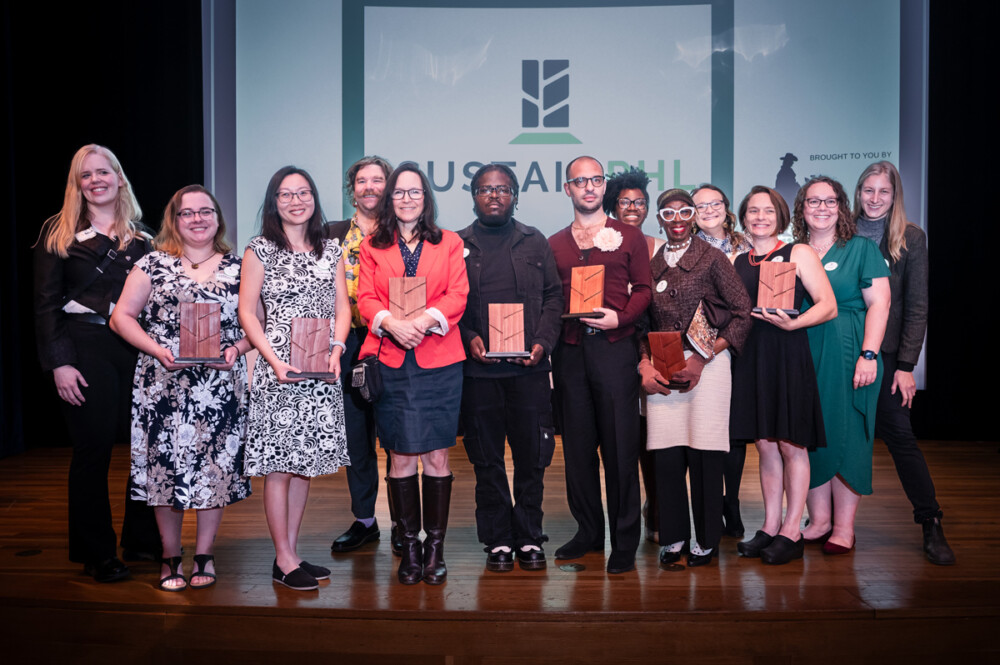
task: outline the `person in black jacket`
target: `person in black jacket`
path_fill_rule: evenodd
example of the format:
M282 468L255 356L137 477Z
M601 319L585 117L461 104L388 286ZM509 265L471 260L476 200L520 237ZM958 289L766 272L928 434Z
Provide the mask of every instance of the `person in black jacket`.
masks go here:
M372 405L350 386L351 367L358 362L358 353L369 329L357 310L360 246L363 239L374 231L376 224L376 209L393 166L380 156L366 156L351 165L345 175L345 192L356 211L350 219L327 224L328 237L339 241L343 249L348 292L352 314L351 331L346 341L347 349L341 356L341 373L344 389L344 405L349 457L351 462L346 471L355 520L347 530L333 541L331 549L334 553L348 553L380 538L380 531L374 512L378 489L378 459L375 446L376 430ZM392 525L391 550L397 556L401 554L402 544L397 532L395 516L390 514Z
M501 572L512 570L515 556L523 570L545 569L546 561L542 545L547 539L542 528L543 476L553 456L555 446L548 358L559 337L563 304L562 286L546 236L512 218L518 195L518 179L508 166L491 164L481 167L470 181L477 220L458 233L465 243L466 266L470 285L467 307L459 326L468 357L465 363L461 411L465 448L476 474L476 517L478 537L488 551L486 570ZM528 357L503 359L487 357L490 327L498 324L489 317L490 304L523 304L523 337ZM514 492L512 498L505 467L505 438L509 443L514 464Z
M872 164L863 171L856 186L853 213L859 234L872 240L878 245L890 271L891 304L887 326L881 349L884 371L876 412L875 435L884 441L891 455L904 490L913 507L915 522L922 525L925 556L935 565L955 564L955 556L944 535L940 522L942 515L928 467L912 429L910 411L916 391L913 370L919 358L927 325L928 295L928 256L925 234L919 227L907 221L900 175L892 162L882 161Z
M134 263L151 249L150 237L139 222L141 211L117 157L106 147L90 144L78 149L71 163L62 210L44 223L34 254L36 338L41 369L52 373L73 446L68 485L69 503L69 559L85 565L85 571L99 582L116 581L130 575L127 566L118 558L108 490L108 475L113 443L128 441L133 378L138 352L108 329L108 319ZM158 559L161 547L152 508L130 499L127 488L121 544L126 558Z

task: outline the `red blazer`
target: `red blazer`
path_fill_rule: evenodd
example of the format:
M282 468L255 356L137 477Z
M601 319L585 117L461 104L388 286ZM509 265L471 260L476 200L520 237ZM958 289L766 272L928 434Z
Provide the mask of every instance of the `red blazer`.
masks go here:
M449 328L445 335L429 334L414 350L417 364L424 369L443 367L466 359L458 327L465 309L469 287L464 256L464 243L456 233L442 229L442 241L436 245L424 241L416 275L426 277L427 307L439 310L447 320ZM388 289L389 277L405 277L405 267L397 244L383 250L372 247L369 236L362 242L360 250L360 271L358 291L358 308L367 325L378 313L389 308ZM396 344L391 335L385 334L379 357L380 361L390 367L398 368L402 365L406 350ZM379 350L380 337L370 329L360 352L360 357L374 356Z

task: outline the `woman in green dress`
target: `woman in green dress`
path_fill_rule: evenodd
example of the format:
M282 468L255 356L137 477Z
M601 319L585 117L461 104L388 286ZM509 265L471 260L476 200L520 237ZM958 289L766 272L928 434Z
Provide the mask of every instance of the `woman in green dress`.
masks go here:
M861 495L871 494L872 456L876 408L882 371L882 361L878 356L886 326L890 303L889 270L876 245L857 234L846 193L839 182L822 175L812 179L801 188L794 202L793 231L796 242L808 243L820 257L837 300L838 316L829 322L808 329L810 348L816 369L827 442L827 447L810 451L810 488L807 500L810 523L803 533L806 542L821 542L826 554L845 554L855 546L854 521Z

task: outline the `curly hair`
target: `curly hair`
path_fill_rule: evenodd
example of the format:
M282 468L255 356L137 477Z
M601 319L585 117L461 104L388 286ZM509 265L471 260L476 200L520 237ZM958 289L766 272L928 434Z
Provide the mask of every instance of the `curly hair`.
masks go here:
M847 195L842 185L833 178L822 176L815 176L806 182L799 190L794 201L792 222L793 230L793 236L796 242L809 242L810 233L804 216L805 208L805 201L808 195L808 190L815 184L825 183L833 189L837 200L837 219L835 231L837 245L841 247L856 234L856 224L852 215Z
M602 203L605 214L613 214L617 208L617 201L621 192L630 189L636 189L642 191L647 201L649 200L648 187L650 180L645 171L631 166L627 171L613 175L607 179L606 188Z

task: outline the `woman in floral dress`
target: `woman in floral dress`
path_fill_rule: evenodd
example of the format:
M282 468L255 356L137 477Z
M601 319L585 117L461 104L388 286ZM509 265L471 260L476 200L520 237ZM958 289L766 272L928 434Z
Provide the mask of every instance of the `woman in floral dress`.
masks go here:
M225 240L225 222L217 200L200 185L192 185L179 190L166 206L160 232L154 242L158 250L143 257L129 276L110 322L112 329L141 351L135 371L132 416L132 498L153 505L163 544L160 589L171 591L211 586L216 581L212 548L224 507L251 494L249 481L241 474L246 414L246 366L242 357L250 348L236 317L241 265ZM189 364L176 362L180 335L180 303L220 304L222 356L217 363ZM181 526L185 509L199 511L193 573L189 584L181 569ZM145 313L146 331L136 320Z

